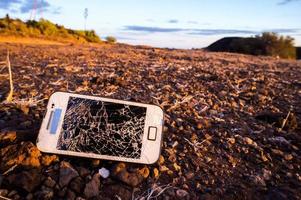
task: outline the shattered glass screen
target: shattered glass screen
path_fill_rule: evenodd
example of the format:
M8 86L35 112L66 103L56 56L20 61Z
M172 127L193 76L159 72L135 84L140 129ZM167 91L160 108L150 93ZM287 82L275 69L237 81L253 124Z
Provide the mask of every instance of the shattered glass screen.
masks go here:
M76 97L70 97L68 103L66 112L57 145L57 149L79 152L93 153L97 154L122 157L139 159L141 155L142 142L146 113L146 107L141 107L114 103L80 98Z

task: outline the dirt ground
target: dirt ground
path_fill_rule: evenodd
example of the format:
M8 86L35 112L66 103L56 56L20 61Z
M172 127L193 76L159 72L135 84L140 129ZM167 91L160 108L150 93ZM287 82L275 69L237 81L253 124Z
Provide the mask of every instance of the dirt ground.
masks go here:
M174 199L301 199L301 124L301 62L264 57L258 57L226 53L211 53L200 50L180 50L121 45L90 46L84 45L54 45L16 44L0 43L0 138L0 195L10 199ZM40 152L35 145L36 139L49 96L56 91L65 91L149 103L161 106L165 113L164 137L161 156L158 162L152 165L144 165L52 155ZM14 100L11 104L4 101L9 91L9 84L6 65L7 50L9 50L14 82ZM97 171L102 168L110 170L110 176L104 179Z

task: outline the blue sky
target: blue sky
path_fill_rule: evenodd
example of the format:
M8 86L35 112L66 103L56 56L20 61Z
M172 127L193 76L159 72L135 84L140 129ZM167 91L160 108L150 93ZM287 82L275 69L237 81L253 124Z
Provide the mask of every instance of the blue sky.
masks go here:
M115 36L121 42L132 44L136 44L149 45L159 47L184 48L198 48L207 46L218 39L228 36L252 36L260 33L263 31L272 31L284 35L288 35L295 38L295 44L301 47L301 0L192 0L111 0L107 1L95 0L37 0L37 8L36 19L43 17L57 23L73 29L84 29L84 9L88 7L87 29L94 29L102 37L109 35ZM30 18L34 0L0 0L0 17L8 13L11 17L26 20Z

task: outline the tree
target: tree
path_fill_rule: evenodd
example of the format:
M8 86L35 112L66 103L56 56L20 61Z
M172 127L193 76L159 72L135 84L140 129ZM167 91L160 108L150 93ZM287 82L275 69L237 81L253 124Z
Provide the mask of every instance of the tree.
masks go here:
M110 43L116 43L117 39L115 37L111 36L107 36L106 39L107 42Z
M294 46L294 40L292 37L288 36L280 36L276 33L270 32L265 32L261 34L263 35L257 36L255 37L259 39L264 43L265 47L265 54L270 56L274 56L284 58L295 59L296 57L296 50Z

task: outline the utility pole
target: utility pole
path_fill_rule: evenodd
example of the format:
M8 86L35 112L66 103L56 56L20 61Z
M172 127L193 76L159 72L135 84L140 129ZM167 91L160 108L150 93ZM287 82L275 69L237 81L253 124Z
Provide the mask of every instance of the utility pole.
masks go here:
M35 20L36 14L37 4L37 0L34 0L33 3L33 7L31 11L30 18L30 20Z
M85 8L84 13L85 22L84 23L84 29L86 32L86 23L88 15L88 8Z

